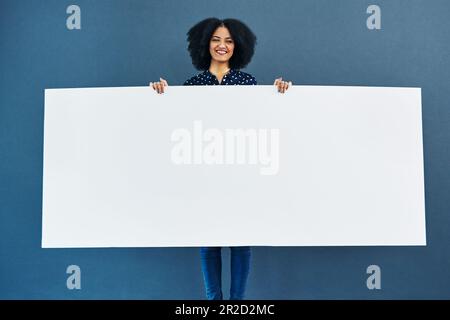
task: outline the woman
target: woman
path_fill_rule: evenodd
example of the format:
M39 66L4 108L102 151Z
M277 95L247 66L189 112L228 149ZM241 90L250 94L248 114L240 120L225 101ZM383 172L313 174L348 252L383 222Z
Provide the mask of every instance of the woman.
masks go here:
M185 81L184 85L256 85L257 81L253 76L240 70L250 62L253 55L256 42L256 38L252 31L241 21L234 19L221 20L216 18L208 18L198 23L188 31L188 49L194 66L203 72ZM210 300L222 300L221 275L221 247L202 247L200 250L201 262L207 297ZM250 247L231 247L231 277L230 300L240 300L244 298L250 263ZM281 77L273 81L280 93L284 93L292 83L283 81ZM168 85L167 81L161 78L159 82L151 82L150 86L159 93L164 93L164 87Z

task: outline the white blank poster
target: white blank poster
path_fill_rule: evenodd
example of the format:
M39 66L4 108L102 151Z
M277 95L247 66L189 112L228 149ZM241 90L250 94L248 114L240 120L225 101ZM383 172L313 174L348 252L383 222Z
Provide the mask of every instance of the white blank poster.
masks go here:
M293 86L284 94L278 93L274 86L170 86L164 94L158 94L148 87L45 89L42 248L91 247L175 247L198 246L326 246L426 245L421 105L421 88L317 86Z

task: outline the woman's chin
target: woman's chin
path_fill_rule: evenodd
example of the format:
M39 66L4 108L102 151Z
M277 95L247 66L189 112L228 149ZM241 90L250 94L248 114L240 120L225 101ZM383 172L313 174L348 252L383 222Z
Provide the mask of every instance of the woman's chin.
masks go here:
M216 60L218 62L226 62L228 61L230 57L216 56L215 57L214 55L213 60Z

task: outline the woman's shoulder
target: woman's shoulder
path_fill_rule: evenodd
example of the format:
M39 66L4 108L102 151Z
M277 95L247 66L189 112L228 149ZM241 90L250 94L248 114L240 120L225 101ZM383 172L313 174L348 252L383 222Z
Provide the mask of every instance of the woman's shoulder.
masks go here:
M240 70L236 70L235 72L239 80L239 84L250 85L256 85L257 83L256 78L249 73L244 72Z
M183 85L197 85L202 83L206 80L206 72L204 71L186 80Z
M245 78L255 78L249 73L247 73L240 70L236 70L235 72L239 75Z

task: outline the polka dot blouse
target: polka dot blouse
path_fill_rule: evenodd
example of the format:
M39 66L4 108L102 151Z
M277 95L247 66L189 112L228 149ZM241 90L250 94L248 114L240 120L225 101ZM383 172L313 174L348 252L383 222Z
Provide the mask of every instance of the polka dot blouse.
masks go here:
M184 85L257 85L257 82L255 78L249 74L236 69L232 69L227 73L225 74L220 84L218 80L209 70L205 70L205 71L185 81Z

